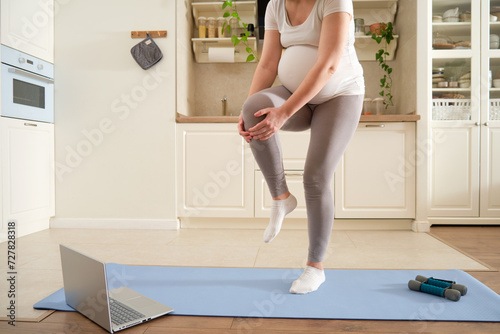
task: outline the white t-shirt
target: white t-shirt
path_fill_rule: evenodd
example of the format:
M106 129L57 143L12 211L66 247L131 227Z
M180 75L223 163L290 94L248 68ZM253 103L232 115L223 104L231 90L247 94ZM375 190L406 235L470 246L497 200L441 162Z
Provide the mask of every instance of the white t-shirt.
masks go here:
M265 16L265 30L279 30L282 47L286 48L280 60L278 68L278 75L282 84L293 93L299 86L317 60L322 21L325 16L337 12L346 12L353 16L353 9L352 0L316 0L314 7L305 22L297 26L290 25L285 7L285 0L271 0L268 4ZM358 60L354 46L354 22L351 18L348 39L338 67L336 71L322 89L309 103L314 104L322 103L332 98L342 95L364 95L364 85L363 70Z

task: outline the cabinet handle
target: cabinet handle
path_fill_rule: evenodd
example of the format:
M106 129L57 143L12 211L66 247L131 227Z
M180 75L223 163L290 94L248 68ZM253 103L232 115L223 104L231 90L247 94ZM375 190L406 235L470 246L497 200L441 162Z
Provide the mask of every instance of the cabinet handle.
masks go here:
M485 122L484 125L485 126L489 126L489 122Z
M475 122L475 126L480 126L480 123L479 122Z
M33 123L24 123L25 126L37 127L37 124Z
M286 171L285 174L285 176L303 176L304 174L303 172L299 171L294 172L292 171Z
M367 129L369 127L373 128L377 127L378 128L384 128L385 126L385 124L370 124L366 125Z

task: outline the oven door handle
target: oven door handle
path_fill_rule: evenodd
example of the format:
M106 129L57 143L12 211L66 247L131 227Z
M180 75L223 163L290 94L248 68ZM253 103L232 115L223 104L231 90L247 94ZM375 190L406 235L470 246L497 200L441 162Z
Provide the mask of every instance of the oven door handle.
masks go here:
M15 68L10 68L9 67L8 72L18 74L29 77L33 79L34 79L45 82L50 84L54 83L54 79L52 79L37 75L30 72Z

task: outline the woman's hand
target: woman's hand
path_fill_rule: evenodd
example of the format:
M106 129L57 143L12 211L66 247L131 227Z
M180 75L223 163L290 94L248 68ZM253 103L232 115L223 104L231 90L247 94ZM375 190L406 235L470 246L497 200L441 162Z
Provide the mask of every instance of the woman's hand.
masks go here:
M238 126L238 130L240 135L244 138L247 143L249 143L252 138L249 132L245 131L244 124L241 112L239 116Z
M254 114L255 117L259 117L263 115L267 115L266 118L253 127L248 130L250 134L251 138L255 139L266 140L276 133L283 125L289 117L279 107L277 108L268 108L262 109L258 111Z

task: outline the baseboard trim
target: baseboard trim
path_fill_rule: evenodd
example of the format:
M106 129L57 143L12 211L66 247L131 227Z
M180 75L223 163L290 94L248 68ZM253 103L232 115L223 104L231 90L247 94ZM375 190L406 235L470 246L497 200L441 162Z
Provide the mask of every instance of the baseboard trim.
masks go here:
M500 225L500 218L479 217L475 218L471 217L429 217L428 220L432 225Z
M423 233L427 233L430 232L431 223L428 221L413 221L412 224L412 230L415 232Z
M71 218L51 218L50 223L50 228L71 228L94 229L131 229L152 230L156 229L161 230L176 230L180 228L180 224L178 219L119 219L121 218L113 219L109 218L97 219Z
M195 228L218 229L266 229L270 218L195 218L179 217L181 228ZM336 219L333 225L333 230L412 230L412 224L411 220L394 220L390 219L370 220L354 220ZM304 218L285 218L282 229L292 229L307 230L307 220Z

